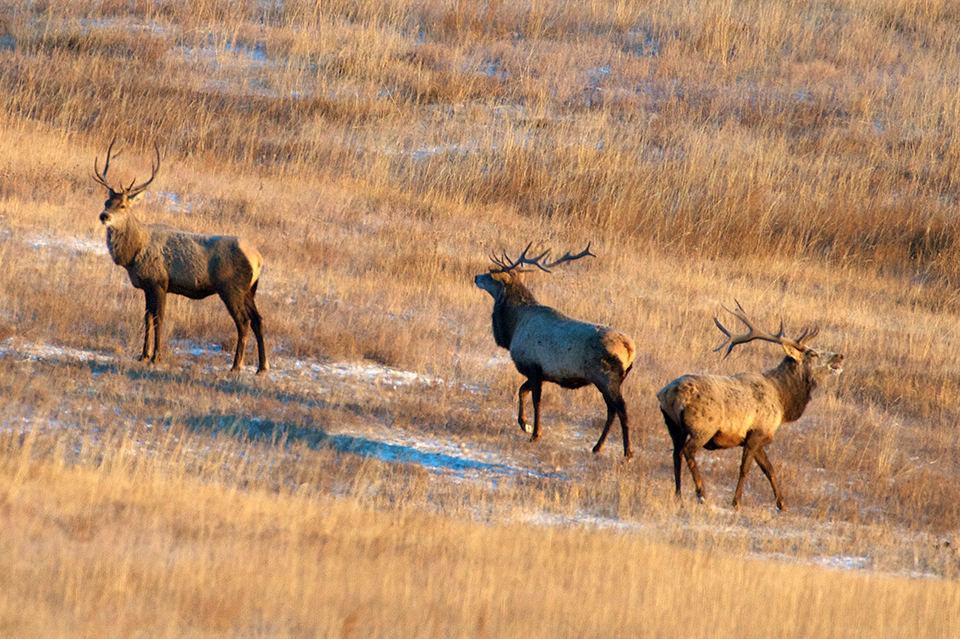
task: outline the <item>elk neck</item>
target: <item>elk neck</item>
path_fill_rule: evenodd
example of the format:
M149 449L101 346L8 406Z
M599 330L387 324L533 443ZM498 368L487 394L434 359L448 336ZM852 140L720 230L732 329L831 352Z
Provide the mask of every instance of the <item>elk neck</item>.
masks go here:
M127 267L131 265L139 252L146 243L149 235L147 230L132 213L128 211L123 224L108 226L106 235L108 249L112 258L117 265Z
M790 357L785 357L781 363L775 368L765 372L764 376L774 384L780 396L783 412L783 423L794 422L801 417L816 385L816 381L804 365Z
M530 291L518 279L512 278L504 283L502 291L495 301L492 316L493 332L496 344L502 348L509 349L515 329L526 307L538 306L538 302Z

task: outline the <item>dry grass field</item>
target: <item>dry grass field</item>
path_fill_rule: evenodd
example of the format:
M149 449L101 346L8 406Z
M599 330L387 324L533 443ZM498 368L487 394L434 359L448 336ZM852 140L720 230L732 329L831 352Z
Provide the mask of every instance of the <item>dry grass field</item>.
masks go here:
M0 6L0 637L953 637L960 627L960 146L960 4L946 0L540 0L530 3L459 0L8 1ZM791 510L779 514L760 469L750 471L742 510L730 509L740 449L699 454L709 500L698 505L685 468L683 501L674 498L671 446L656 403L655 391L682 373L760 370L777 365L781 349L760 341L721 359L713 319L736 299L767 329L783 318L789 335L818 324L815 346L845 354L844 374L817 393L801 420L783 426L768 449ZM125 147L110 171L116 181L148 177L154 142L164 153L159 175L135 210L141 220L250 239L267 260L258 293L273 370L229 374L236 331L220 300L168 299L164 361L141 365L143 296L109 257L98 218L106 192L90 176L113 136ZM514 421L520 375L490 334L491 299L472 284L494 251L516 254L531 240L560 254L591 244L597 257L526 277L537 298L574 316L613 326L635 338L639 355L624 388L638 455L624 462L617 428L600 455L589 453L606 411L597 391L544 388L544 437L531 444Z

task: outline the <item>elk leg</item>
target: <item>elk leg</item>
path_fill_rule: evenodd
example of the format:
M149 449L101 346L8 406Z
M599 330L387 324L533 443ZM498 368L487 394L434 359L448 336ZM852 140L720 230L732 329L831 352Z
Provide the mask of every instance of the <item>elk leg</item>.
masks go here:
M160 359L161 351L161 345L162 327L164 316L166 291L163 289L159 289L156 293L156 301L153 325L154 333L154 348L151 362L155 363Z
M242 369L243 364L247 339L247 329L249 325L249 321L245 314L233 317L237 328L238 336L236 345L235 356L231 371L238 371Z
M251 327L253 331L257 342L258 352L258 367L257 374L263 373L269 370L262 329L262 319L259 313L251 293L248 304Z
M696 492L698 499L701 503L705 501L705 493L700 473L695 460L695 453L698 447L692 440L688 440L682 451L687 461L688 466L691 472L696 488Z
M604 446L607 435L616 415L616 413L609 397L604 392L603 396L607 406L607 418L598 441L591 451L595 454L601 452Z
M533 378L528 378L519 388L518 422L523 432L527 433L531 432L527 427L525 416L525 409L524 404L526 395L531 392L534 386Z
M595 454L601 452L610 429L615 418L619 418L621 424L621 428L623 440L624 454L625 458L631 458L633 454L629 438L629 428L627 418L625 403L622 396L614 397L605 392L601 392L607 406L607 418L599 440L592 450Z
M756 453L756 448L750 445L745 443L739 474L738 482L732 504L735 509L739 509L741 498L746 476L749 470L750 465Z
M139 361L145 361L149 359L151 355L151 332L153 321L153 317L154 313L149 295L147 293L146 308L144 315L144 340L142 352Z
M784 502L782 495L775 479L772 465L767 456L764 448L761 447L756 450L755 456L758 464L770 482L772 488L775 496L777 508L781 511L786 511L787 507Z
M159 356L160 344L159 343L165 297L163 290L157 287L144 288L145 298L144 333L144 347L139 361L156 362ZM151 331L153 339L151 345Z
M232 318L235 323L238 335L236 344L235 355L231 371L239 371L243 366L247 337L247 333L250 323L248 300L246 298L247 293L237 293L230 289L218 291L220 296Z
M681 498L681 459L682 453L687 437L679 426L666 412L661 409L662 414L674 447L673 450L673 457L676 492L676 496Z
M676 491L675 494L678 499L682 497L681 486L681 467L682 445L678 447L675 443L673 454L674 470Z
M621 395L615 403L615 408L621 425L624 453L624 458L633 458L633 450L630 441L629 426L627 412L625 402Z
M534 421L533 430L530 441L533 442L540 438L540 406L542 391L542 381L536 377L532 389L532 393L534 413Z

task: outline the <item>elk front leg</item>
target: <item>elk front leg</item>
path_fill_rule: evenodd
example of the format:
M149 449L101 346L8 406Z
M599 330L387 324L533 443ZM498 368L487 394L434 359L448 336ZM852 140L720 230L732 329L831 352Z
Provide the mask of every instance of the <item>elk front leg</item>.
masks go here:
M772 465L767 456L764 447L759 447L754 455L761 469L767 477L773 490L777 506L780 511L786 511L787 507L775 479Z
M742 459L740 467L738 481L732 505L735 509L739 509L742 495L743 488L745 483L745 479L756 452L756 450L747 443L744 447Z
M162 291L155 287L144 288L145 298L144 331L144 341L140 361L156 361L158 346L159 325L162 321L160 317L163 307Z
M150 362L155 363L160 360L162 328L165 306L166 289L157 288L154 293L153 297L154 301L153 312L153 337L154 347ZM148 313L150 303L148 299Z
M528 378L519 388L518 397L519 401L518 408L518 422L523 432L530 434L532 431L526 422L525 413L525 398L534 388L535 383L532 378ZM536 405L535 407L535 422L536 420Z
M138 359L141 361L147 361L150 357L152 353L151 334L154 314L152 310L153 306L151 302L148 294L144 316L144 336L142 353Z

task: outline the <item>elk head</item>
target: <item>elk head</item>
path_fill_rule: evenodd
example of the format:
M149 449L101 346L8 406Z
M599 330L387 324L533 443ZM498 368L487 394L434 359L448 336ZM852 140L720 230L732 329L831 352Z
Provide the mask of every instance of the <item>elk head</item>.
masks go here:
M786 338L781 320L779 331L774 334L758 329L753 326L739 302L736 299L736 310L725 309L742 322L748 329L747 333L739 335L732 335L715 316L714 321L717 327L728 338L714 352L727 348L724 357L728 356L735 346L755 340L761 340L780 344L789 358L802 365L815 380L830 375L839 375L842 371L843 354L816 350L805 344L819 334L819 327L805 329L796 339Z
M596 257L590 250L590 242L582 252L575 255L568 252L559 259L546 263L542 262L550 252L549 248L536 257L527 256L533 244L531 241L516 260L510 260L504 251L500 256L491 255L491 259L494 265L488 273L477 275L475 279L476 286L488 292L496 300L501 299L507 289L520 284L521 274L535 269L522 267L527 266L534 267L539 270L549 273L550 269L562 263L579 259L588 256Z
M158 146L154 143L156 158L152 165L152 172L149 179L138 185L135 177L129 186L119 185L118 189L114 189L107 181L107 175L111 160L119 155L120 151L112 153L116 138L114 138L109 145L106 156L104 169L101 174L98 165L98 159L95 158L94 173L93 177L94 181L108 189L108 197L104 204L104 208L99 217L102 224L108 227L122 223L126 218L132 203L142 194L155 178L160 166L160 154Z

